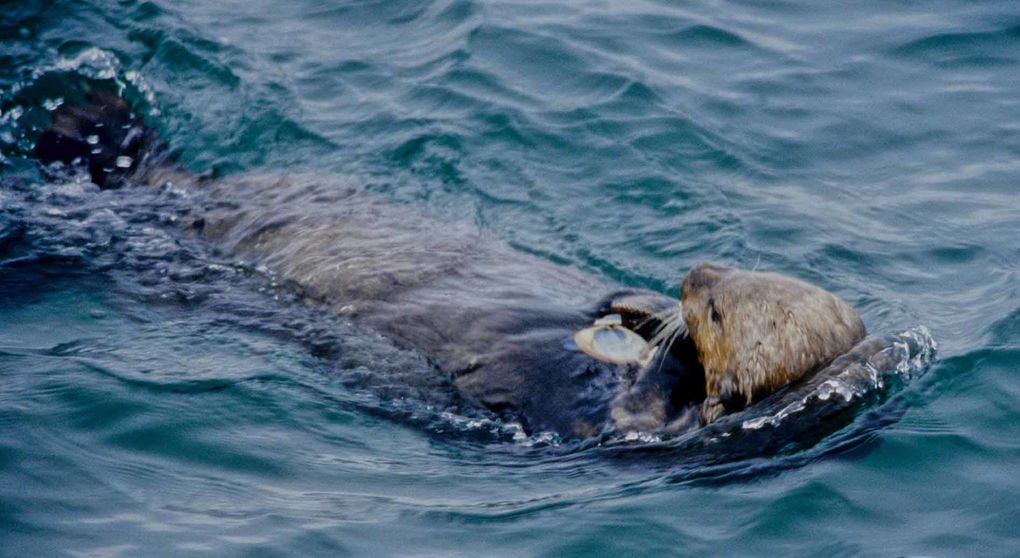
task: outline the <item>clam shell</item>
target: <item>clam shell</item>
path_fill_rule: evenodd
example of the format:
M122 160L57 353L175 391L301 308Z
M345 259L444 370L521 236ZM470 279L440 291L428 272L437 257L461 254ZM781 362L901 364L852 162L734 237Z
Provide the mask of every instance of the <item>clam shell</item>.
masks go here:
M580 350L592 357L607 362L621 364L645 362L650 353L648 343L638 334L620 325L612 323L597 323L593 326L577 331L574 335L574 341Z

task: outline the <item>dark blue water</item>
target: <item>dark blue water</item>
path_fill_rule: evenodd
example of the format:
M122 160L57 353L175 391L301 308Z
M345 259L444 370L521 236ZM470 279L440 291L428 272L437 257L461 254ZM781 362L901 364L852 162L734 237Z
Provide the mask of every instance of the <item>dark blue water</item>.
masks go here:
M1020 8L1009 2L860 3L644 2L151 2L0 2L0 554L7 556L328 555L1017 555L1020 529ZM888 333L924 324L939 342L940 361L846 427L806 449L708 466L665 453L613 451L523 434L512 424L463 416L424 404L398 385L370 385L377 371L428 369L421 357L341 319L301 304L271 274L178 233L185 200L137 189L100 192L83 177L53 180L26 157L52 109L83 82L115 84L195 171L323 174L445 218L468 220L516 247L612 281L674 293L684 270L705 258L796 275L835 291L860 311L870 331Z

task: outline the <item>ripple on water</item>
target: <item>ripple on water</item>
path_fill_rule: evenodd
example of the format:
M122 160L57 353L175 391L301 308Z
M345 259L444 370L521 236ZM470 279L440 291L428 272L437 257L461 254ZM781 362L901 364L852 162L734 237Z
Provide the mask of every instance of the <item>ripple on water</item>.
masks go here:
M244 2L57 2L9 4L0 11L0 286L0 516L6 551L18 555L179 553L254 554L493 554L547 555L634 554L1015 554L1017 482L1017 253L1015 73L1020 54L1014 5L944 1L937 10L908 4L704 3L563 3L382 0L348 4ZM946 356L929 372L809 448L734 461L659 445L565 444L485 416L463 416L446 399L430 405L403 381L429 364L341 321L300 309L271 276L170 234L183 203L170 192L102 193L78 181L51 184L24 158L51 110L81 84L100 82L123 92L195 169L233 172L282 168L343 174L379 193L477 223L521 249L634 286L674 293L682 271L701 258L777 270L811 279L850 298L874 333L929 323ZM378 370L409 374L375 386Z
M904 43L893 49L892 54L909 58L919 59L940 67L962 67L1014 65L1018 62L1016 55L1020 53L1020 25L985 31L969 32L936 33ZM989 51L997 54L988 55Z

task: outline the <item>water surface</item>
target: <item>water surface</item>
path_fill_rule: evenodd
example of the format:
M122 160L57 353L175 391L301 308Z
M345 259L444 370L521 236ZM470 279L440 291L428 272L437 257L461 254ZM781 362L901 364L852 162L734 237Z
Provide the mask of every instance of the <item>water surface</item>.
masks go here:
M300 555L932 555L1015 555L1018 542L1020 483L1020 202L1020 10L1007 2L873 2L826 6L805 2L497 2L137 1L3 2L0 14L0 375L0 554L9 556ZM380 371L428 369L420 357L352 324L301 305L270 273L174 232L184 201L154 191L98 191L79 180L51 180L26 157L51 108L82 82L114 83L196 172L319 172L444 218L470 221L515 247L617 283L674 293L684 270L704 258L791 274L834 290L859 310L872 333L926 325L940 343L940 361L881 407L861 412L854 424L807 449L706 467L657 454L625 454L524 435L512 425L423 405L398 385L364 386Z

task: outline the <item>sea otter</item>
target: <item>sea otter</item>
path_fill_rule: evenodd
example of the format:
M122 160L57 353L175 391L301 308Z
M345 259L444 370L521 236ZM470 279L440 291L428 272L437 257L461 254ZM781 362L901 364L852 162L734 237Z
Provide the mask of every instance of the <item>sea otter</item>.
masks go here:
M684 335L643 364L610 362L589 356L573 343L574 334L602 317L618 316L625 326L651 340L662 322L658 315L678 316L678 300L655 292L614 288L584 273L514 249L487 236L470 223L433 220L413 208L393 203L330 176L247 174L206 180L171 161L157 135L132 115L127 103L113 94L91 93L83 102L65 104L53 112L53 124L37 141L36 154L42 161L81 162L99 187L169 185L193 198L194 209L185 229L240 258L263 265L296 287L307 301L346 315L419 352L448 377L462 398L522 424L527 432L551 431L570 438L586 438L613 428L613 416L632 427L653 429L701 402L704 383L695 353ZM635 405L636 398L619 397L633 386L647 404Z
M810 320L793 321L756 341L738 322L745 318L765 325L789 308L780 304L755 304L753 297L817 295L795 280L768 275L776 291L762 286L763 274L748 282L725 280L743 275L725 268L698 265L684 280L683 301L658 293L612 287L579 271L515 250L485 235L471 224L442 222L342 183L336 177L249 174L207 180L176 165L157 136L114 94L90 93L82 103L67 103L53 112L53 124L37 141L36 154L41 161L85 164L93 182L104 188L128 185L171 187L193 198L194 211L185 228L234 255L264 265L295 286L309 302L346 314L426 356L466 400L522 424L527 432L550 431L572 438L585 438L607 432L665 432L679 435L715 421L723 411L752 403L847 351L863 336L863 327L844 315L842 306L820 307ZM601 320L610 320L648 342L648 354L630 363L595 357L576 346L575 334ZM845 372L890 347L886 341L862 345L855 358L821 370L824 377L864 379L863 374ZM838 340L800 359L796 335L824 337L836 328ZM776 351L750 374L738 364L759 358L755 343L794 344ZM806 382L802 391L788 390L762 409L813 396L819 383ZM703 328L720 323L711 312L725 311L724 330L711 332Z

